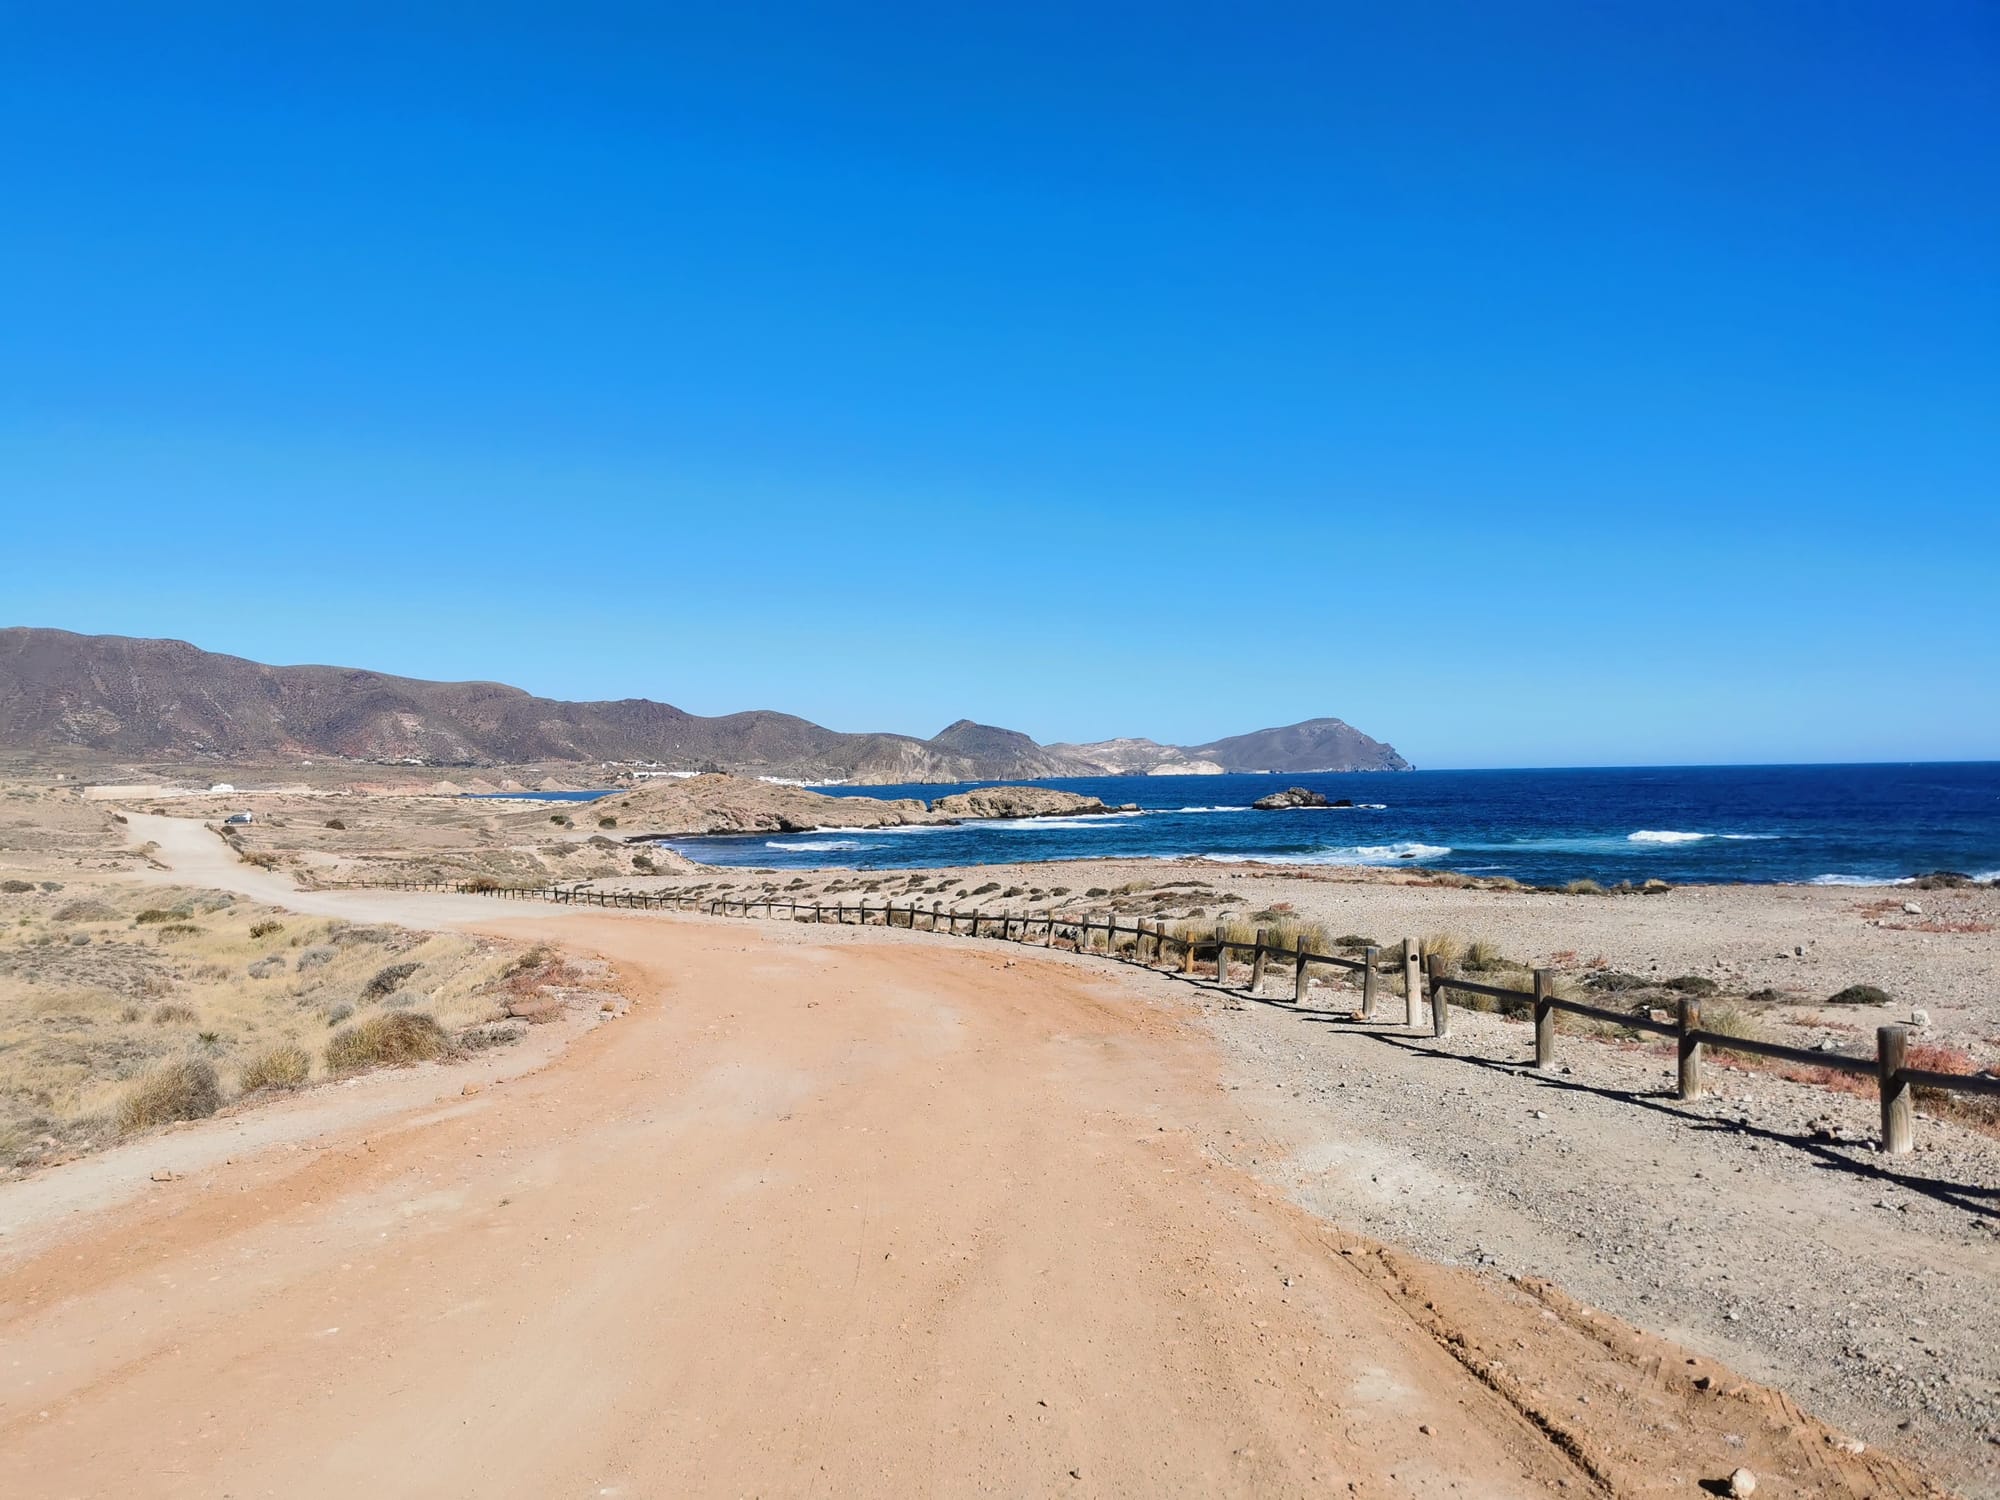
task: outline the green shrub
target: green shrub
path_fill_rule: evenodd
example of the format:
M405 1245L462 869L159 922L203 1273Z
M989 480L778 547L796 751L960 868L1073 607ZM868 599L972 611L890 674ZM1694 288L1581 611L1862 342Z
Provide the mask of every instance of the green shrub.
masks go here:
M1869 1005L1886 1006L1894 1003L1892 997L1885 991L1875 985L1858 984L1847 987L1829 997L1826 1003L1830 1005Z
M274 919L255 921L248 930L249 937L254 940L260 939L284 931L284 924Z
M326 821L324 827L330 830L339 831L345 831L347 825L340 818L334 818Z
M31 892L35 889L34 882L11 878L0 882L0 891L9 894L22 894Z
M161 1062L135 1082L120 1101L116 1115L120 1133L130 1133L170 1122L205 1118L215 1113L222 1103L221 1088L213 1065L202 1058L182 1057Z
M399 1010L375 1014L359 1024L336 1032L325 1050L329 1073L346 1074L377 1066L395 1066L445 1058L453 1052L451 1040L433 1017L419 1012Z
M615 816L606 815L601 817L597 820L599 828L608 829L617 827L617 820Z
M262 1089L294 1089L304 1084L310 1076L311 1064L310 1054L296 1043L284 1042L266 1048L255 1054L244 1063L238 1084L242 1092L249 1093Z
M1607 894L1605 888L1596 881L1589 879L1578 879L1570 882L1562 888L1564 893L1572 895L1582 895L1599 896Z
M133 918L136 925L145 925L172 922L187 914L183 912L169 909L149 908L141 911Z

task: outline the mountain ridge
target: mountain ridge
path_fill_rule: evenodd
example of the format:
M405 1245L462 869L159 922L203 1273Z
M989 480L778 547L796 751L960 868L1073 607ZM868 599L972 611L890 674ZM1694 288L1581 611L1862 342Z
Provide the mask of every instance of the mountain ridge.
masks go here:
M101 635L19 626L0 629L0 748L17 751L83 750L110 754L247 759L317 754L365 762L464 766L597 761L656 764L669 769L715 769L807 780L873 783L1026 780L1194 769L1275 771L1409 768L1395 750L1336 719L1320 719L1186 748L1133 739L1090 745L1040 745L1024 733L961 719L929 739L887 732L845 733L779 711L757 710L707 717L644 698L578 702L544 698L496 681L436 682L350 667L264 664L175 640Z

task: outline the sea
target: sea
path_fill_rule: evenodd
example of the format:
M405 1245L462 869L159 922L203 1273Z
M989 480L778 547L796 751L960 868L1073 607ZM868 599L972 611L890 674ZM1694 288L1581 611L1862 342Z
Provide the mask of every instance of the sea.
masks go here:
M1311 866L1408 866L1549 885L1590 878L1599 882L1893 884L1940 869L2000 881L2000 762L1796 766L1487 770L1063 779L1037 783L1133 806L1112 814L875 830L830 826L810 833L663 839L662 843L708 865L804 870L832 867L896 869L1093 858L1181 859ZM1253 811L1255 799L1294 784L1353 806L1290 811ZM833 796L935 798L976 784L818 787Z

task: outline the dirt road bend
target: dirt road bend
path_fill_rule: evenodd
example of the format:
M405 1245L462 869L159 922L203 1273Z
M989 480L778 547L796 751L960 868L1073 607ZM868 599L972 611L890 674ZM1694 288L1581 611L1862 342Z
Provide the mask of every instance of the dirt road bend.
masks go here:
M493 928L604 954L634 983L631 1015L586 1035L542 1072L162 1184L0 1271L0 1495L47 1496L1324 1495L1395 1496L1676 1495L1748 1466L1771 1495L1925 1495L1936 1491L1889 1458L1851 1452L1788 1401L1543 1289L1439 1270L1338 1232L1202 1150L1204 1136L1241 1128L1211 1043L1189 1016L1074 966L964 946L883 945L835 933L643 915L495 920Z

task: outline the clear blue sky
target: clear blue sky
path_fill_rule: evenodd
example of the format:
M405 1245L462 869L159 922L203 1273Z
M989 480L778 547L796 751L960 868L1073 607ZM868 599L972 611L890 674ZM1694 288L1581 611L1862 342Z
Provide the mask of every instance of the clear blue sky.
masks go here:
M962 714L1057 740L1140 733L1180 742L1337 713L1430 766L2000 756L2000 8L1978 0L1258 6L209 5L0 5L0 622L179 638L253 657L507 681L561 697L655 696L700 712L781 707L841 728L932 732Z

